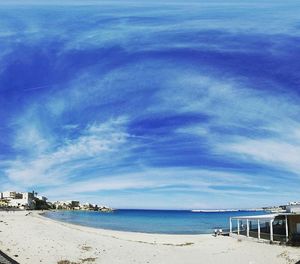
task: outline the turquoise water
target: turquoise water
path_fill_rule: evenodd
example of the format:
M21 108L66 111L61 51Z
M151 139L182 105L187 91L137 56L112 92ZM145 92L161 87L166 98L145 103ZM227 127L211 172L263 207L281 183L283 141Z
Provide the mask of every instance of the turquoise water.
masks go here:
M221 228L225 230L229 228L229 218L233 216L250 215L264 214L267 212L250 212L246 211L232 212L198 212L170 210L117 210L112 213L104 213L89 211L50 211L45 213L45 216L52 219L90 227L124 231L151 233L176 234L203 234L212 233L215 228Z

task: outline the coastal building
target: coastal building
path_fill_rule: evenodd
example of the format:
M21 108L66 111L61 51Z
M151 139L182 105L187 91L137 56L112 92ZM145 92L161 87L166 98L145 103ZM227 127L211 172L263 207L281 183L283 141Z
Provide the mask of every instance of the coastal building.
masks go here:
M300 202L289 202L288 205L300 205Z
M289 213L299 213L300 215L300 204L291 204L286 206L286 211Z
M51 207L58 210L78 210L95 211L108 212L112 212L113 210L112 208L105 206L98 206L97 204L85 203L81 204L79 201L55 201L57 202L53 202Z
M88 203L85 203L80 205L80 210L93 210L94 208L92 204Z
M20 199L22 198L22 194L15 191L6 191L2 193L2 198L7 199Z
M64 201L56 201L52 203L54 204L53 205L55 209L62 210L66 210L70 208L69 203Z
M282 213L271 214L250 216L239 216L230 218L230 236L242 236L249 237L259 240L257 241L264 240L272 242L278 241L277 242L293 244L293 245L300 244L300 205L289 205L286 212Z
M36 209L37 202L39 204L41 204L42 202L42 204L46 202L47 198L42 196L36 196L37 193L33 192L35 191L29 192L22 192L10 191L0 192L0 207L11 207L21 209L32 209L30 210Z
M0 192L0 207L5 208L16 208L24 210L46 210L51 208L61 210L89 210L93 211L110 212L114 210L110 208L105 206L99 206L96 204L84 203L86 204L80 204L80 201L76 200L66 201L57 201L52 203L47 201L47 197L41 195L37 195L37 193L33 191L31 192L24 192L8 191Z
M61 210L79 210L80 208L80 202L78 201L57 201L53 203L53 207L56 209Z
M14 207L22 209L35 209L35 206L34 193L28 192L20 193L12 192L10 193L14 193L14 198L10 198L9 201L9 205L12 207Z
M41 201L46 202L48 200L47 197L38 195L35 197Z
M78 201L71 201L70 203L71 209L78 210L80 209L80 202Z

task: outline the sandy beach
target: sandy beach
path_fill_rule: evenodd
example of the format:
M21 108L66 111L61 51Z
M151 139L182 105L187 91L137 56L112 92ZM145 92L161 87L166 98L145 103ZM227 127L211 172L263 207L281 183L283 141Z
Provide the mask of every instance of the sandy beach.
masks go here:
M117 263L157 263L161 264L204 263L245 263L249 264L268 263L296 263L300 258L300 249L296 248L246 241L242 241L229 237L214 237L210 235L164 235L111 231L80 226L59 222L46 218L34 212L26 216L27 212L18 212L12 213L0 212L0 249L7 254L23 264L30 263ZM59 262L64 260L67 262Z

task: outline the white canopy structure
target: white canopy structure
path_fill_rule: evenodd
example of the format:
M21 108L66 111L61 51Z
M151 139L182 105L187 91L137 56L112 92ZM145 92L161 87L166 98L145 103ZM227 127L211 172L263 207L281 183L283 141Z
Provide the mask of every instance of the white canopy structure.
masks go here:
M232 221L235 220L237 221L237 234L240 235L240 221L245 220L246 220L246 236L249 237L250 230L249 225L250 220L251 222L256 221L257 223L257 233L258 231L257 237L259 241L261 238L261 229L260 224L263 222L269 222L270 228L270 241L273 241L273 223L276 217L280 216L284 216L285 218L285 225L286 243L288 240L288 234L289 234L288 230L288 226L287 215L290 215L288 214L269 214L265 215L247 216L230 217L230 235L233 233L232 228Z

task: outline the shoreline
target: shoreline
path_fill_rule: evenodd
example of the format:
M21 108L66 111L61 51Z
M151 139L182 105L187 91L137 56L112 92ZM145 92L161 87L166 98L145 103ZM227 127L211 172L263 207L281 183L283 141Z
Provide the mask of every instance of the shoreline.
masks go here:
M221 236L217 237L205 234L191 235L154 234L109 230L83 226L63 222L44 217L40 211L33 211L28 215L28 211L9 213L0 211L0 250L22 264L36 263L57 264L61 261L70 261L64 263L80 264L95 263L129 264L134 263L147 264L193 264L206 263L216 264L221 263L254 264L275 263L273 264L296 263L300 258L299 248L265 244L248 241L240 241L234 238Z
M214 234L215 229L222 229L224 235L229 233L229 218L238 212L244 215L249 212L248 211L204 212L195 212L184 210L180 210L184 213L178 215L179 210L168 210L173 211L177 214L168 214L166 210L164 210L162 215L155 213L152 217L151 210L145 210L150 212L145 213L145 217L150 221L145 221L143 214L138 213L136 218L136 209L122 209L118 215L114 216L114 213L105 214L93 211L79 210L50 210L44 211L46 217L61 222L107 230L123 232L129 232L151 234L186 235L210 235ZM126 211L125 212L126 219L125 223L122 218L123 214L122 210ZM214 218L216 213L220 214L220 217ZM158 215L162 220L156 220ZM257 212L254 214L261 214L261 212ZM84 214L89 214L86 218ZM133 215L130 211L134 211ZM99 219L95 216L99 215ZM165 214L167 218L163 218ZM154 221L151 223L153 217ZM232 215L228 213L232 212ZM140 220L140 215L142 216Z
M91 228L97 230L101 230L105 232L107 231L110 232L114 232L128 234L132 233L136 234L147 235L157 235L184 236L192 236L213 235L213 233L196 233L192 234L176 233L156 233L148 232L132 231L118 230L98 227L94 227L86 225L84 225L68 222L69 221L56 220L50 217L44 216L45 213L47 213L47 211L39 212L39 214L37 210L33 210L29 212L35 212L35 215L38 215L51 220L57 223L63 223L76 226ZM58 210L49 210L55 212ZM60 210L57 211L60 212Z
M174 238L180 238L180 240L183 236L186 238L193 238L196 236L202 236L211 237L213 234L172 234L152 233L140 232L128 231L124 231L109 229L99 228L83 225L62 221L56 220L43 215L47 212L35 212L30 216L45 219L54 223L65 226L82 231L87 232L91 232L96 233L100 235L112 237L118 239L127 238L129 237L134 238L138 237L140 238L154 239L153 242L145 241L139 241L124 239L127 241L137 242L141 242L153 244L154 242L158 244L163 244L165 243L157 241L158 236L161 239L166 239L171 238L174 242ZM178 244L174 244L175 247ZM168 243L168 245L173 245L171 244ZM35 211L30 211L33 212Z

